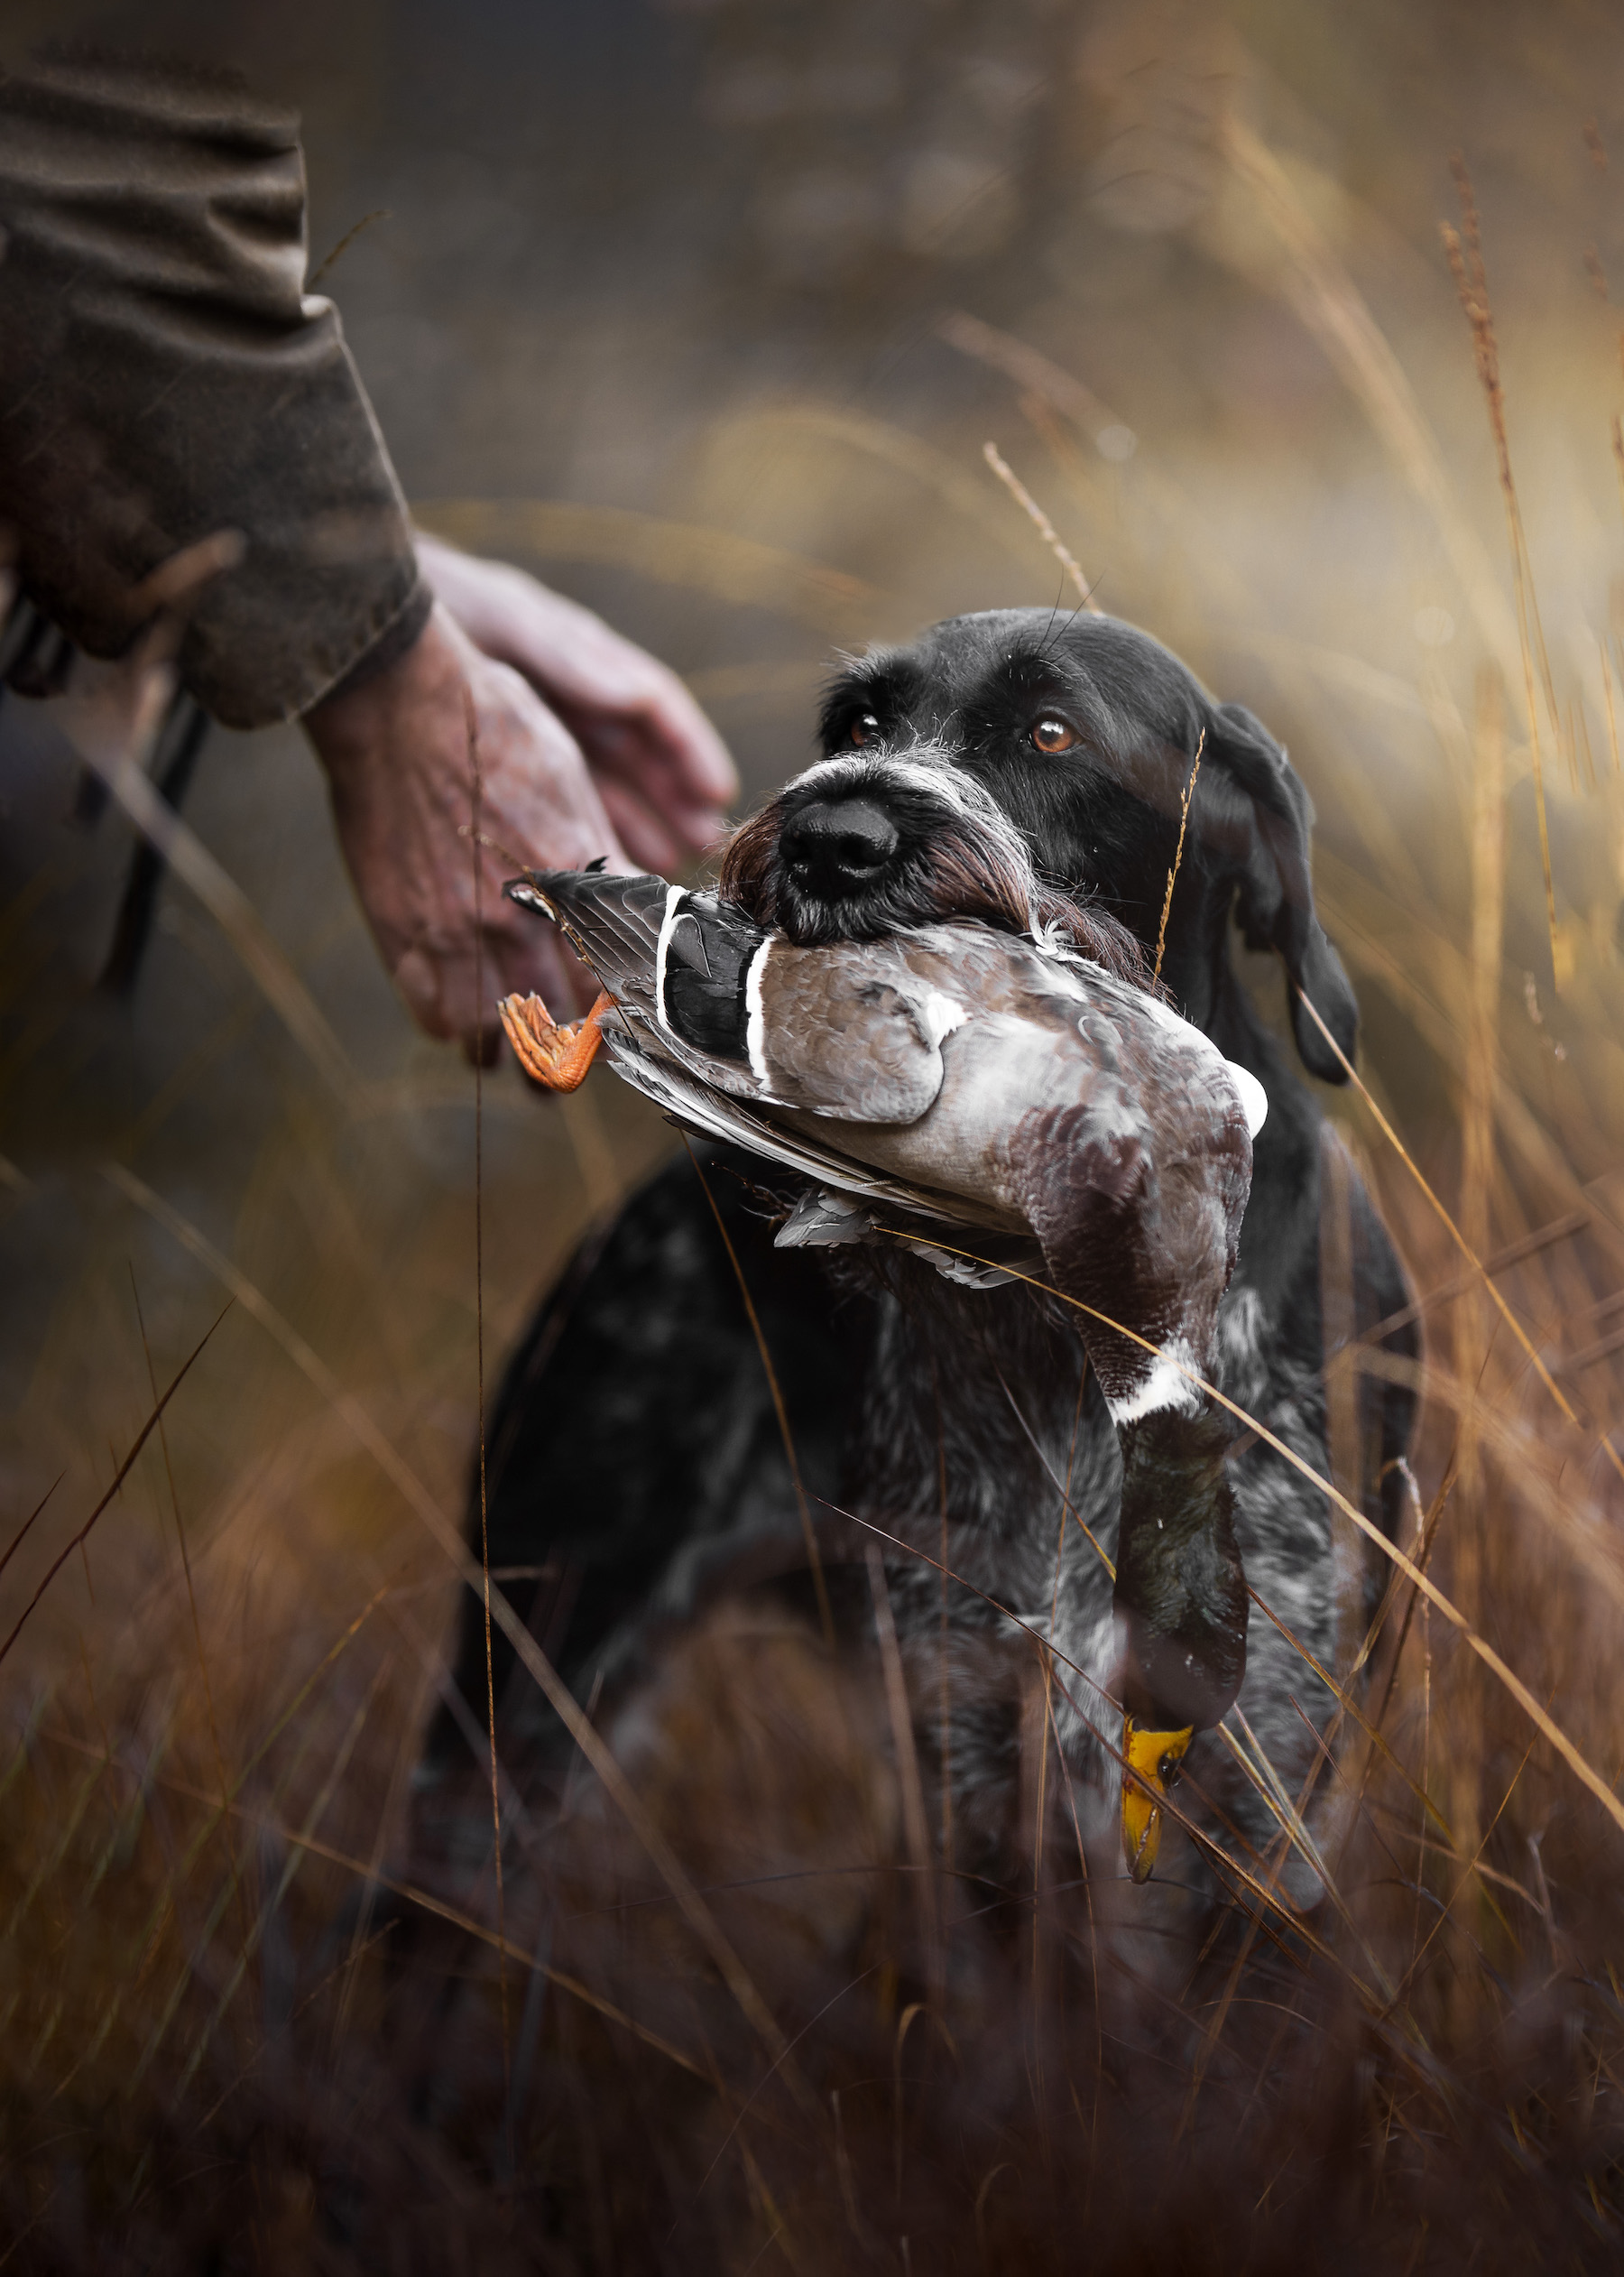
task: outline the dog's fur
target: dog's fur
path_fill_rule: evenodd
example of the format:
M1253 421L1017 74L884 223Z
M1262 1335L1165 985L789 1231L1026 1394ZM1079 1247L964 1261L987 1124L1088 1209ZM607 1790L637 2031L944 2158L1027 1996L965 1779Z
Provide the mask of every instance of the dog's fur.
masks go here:
M1121 1475L1116 1439L1063 1308L1021 1286L968 1291L906 1254L839 1251L833 1268L770 1244L786 1181L713 1151L695 1168L682 1156L582 1249L512 1360L493 1421L487 1487L492 1562L546 1569L527 1594L534 1633L580 1691L632 1680L657 1619L687 1619L709 1592L800 1565L798 1500L737 1274L744 1276L784 1394L802 1485L817 1511L849 1510L896 1539L885 1566L914 1698L918 1747L960 1866L997 1874L1010 1854L1022 1726L1041 1691L1037 1647L1004 1608L1054 1646L1052 1709L1085 1827L1112 1840L1113 1775L1097 1735L1116 1739L1110 1576ZM723 892L800 942L875 937L947 913L1041 935L1148 985L1160 941L1160 984L1179 1009L1268 1090L1238 1267L1221 1316L1222 1389L1319 1472L1328 1473L1321 1292L1322 1115L1256 1015L1231 960L1230 929L1284 959L1296 1050L1312 1074L1334 1083L1345 1071L1301 1001L1305 995L1350 1058L1358 1015L1349 983L1315 915L1309 873L1311 806L1283 751L1241 706L1213 704L1182 664L1146 635L1109 619L1023 610L955 619L842 671L822 714L823 758L738 833L724 863ZM1326 1499L1256 1439L1240 1435L1232 1459L1240 1544L1256 1596L1324 1669L1347 1651L1348 1593ZM1294 1798L1311 1777L1332 1698L1273 1620L1253 1610L1241 1711ZM883 808L900 841L882 878L835 903L809 893L781 851L785 828L813 801L853 795ZM1192 1750L1184 1798L1232 1850L1263 1849L1276 1820L1212 1735ZM1406 1307L1402 1269L1361 1181L1348 1175L1354 1332L1363 1334ZM1362 1499L1373 1520L1397 1526L1411 1395L1364 1379ZM558 1737L551 1714L499 1651L503 1750L544 1769ZM485 1636L476 1619L466 1627L459 1674L466 1737L484 1717ZM431 1734L424 1784L462 1744L448 1713ZM1051 715L1071 725L1075 747L1045 756L1030 730ZM830 1574L837 1601L867 1606L851 1565ZM1383 1576L1367 1556L1356 1597L1369 1610ZM1191 1878L1176 1840L1161 1872ZM1388 1347L1413 1353L1414 1330L1398 1327ZM1181 850L1180 805L1200 759Z

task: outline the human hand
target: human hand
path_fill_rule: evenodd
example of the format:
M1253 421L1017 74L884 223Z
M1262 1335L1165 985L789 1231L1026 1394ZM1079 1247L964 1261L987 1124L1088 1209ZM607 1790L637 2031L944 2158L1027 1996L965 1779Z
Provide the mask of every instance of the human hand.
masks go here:
M575 739L517 670L484 653L438 604L417 643L392 664L315 706L303 723L328 774L340 846L382 958L414 1016L431 1035L453 1037L487 1056L497 1032L494 1004L503 994L537 992L563 1018L591 1004L595 989L555 933L502 896L501 885L519 866L581 867L603 855L615 869L631 867ZM479 775L479 833L503 849L473 841L475 746Z
M737 777L724 743L678 677L584 607L551 591L518 569L467 555L420 532L413 534L420 567L435 594L479 650L520 671L563 722L579 745L604 807L637 867L669 875L689 855L712 846L726 826L722 809L737 795Z

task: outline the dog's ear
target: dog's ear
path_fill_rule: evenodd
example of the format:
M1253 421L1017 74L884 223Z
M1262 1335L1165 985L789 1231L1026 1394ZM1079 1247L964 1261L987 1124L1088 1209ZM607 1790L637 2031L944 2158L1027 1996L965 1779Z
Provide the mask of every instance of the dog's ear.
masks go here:
M1249 948L1278 949L1287 967L1291 1026L1299 1057L1311 1074L1330 1083L1345 1083L1348 1075L1301 1000L1306 995L1350 1064L1355 1056L1358 1023L1358 1003L1340 958L1315 914L1310 868L1310 847L1314 811L1306 789L1279 746L1250 712L1236 703L1215 707L1208 736L1213 755L1250 801L1254 822L1253 843L1241 874L1239 916Z

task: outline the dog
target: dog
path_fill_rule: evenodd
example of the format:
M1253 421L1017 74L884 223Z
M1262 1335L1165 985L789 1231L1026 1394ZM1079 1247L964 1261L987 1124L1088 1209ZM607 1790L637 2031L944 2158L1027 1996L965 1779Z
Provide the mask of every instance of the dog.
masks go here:
M625 1698L663 1626L681 1627L717 1597L769 1586L807 1614L872 1636L872 1589L884 1592L913 1705L914 1746L931 1811L960 1871L1007 1882L1020 1851L1023 1751L1052 1719L1084 1843L1109 1843L1114 1786L1111 1576L1121 1476L1114 1431L1064 1308L1023 1284L974 1288L907 1254L774 1247L796 1184L725 1150L689 1148L585 1242L517 1347L494 1404L487 1449L486 1520L491 1563L527 1572L512 1592L543 1649L583 1698ZM1232 935L1282 961L1295 1052L1310 1076L1340 1084L1356 1051L1357 1002L1314 910L1309 797L1279 745L1244 707L1213 701L1176 658L1144 633L1107 617L1024 610L964 616L844 665L826 693L819 759L737 832L722 862L721 893L801 946L883 936L943 915L1022 924L975 887L975 816L1015 836L1032 872L1023 921L1104 939L1267 1092L1237 1266L1221 1311L1222 1393L1322 1476L1328 1476L1322 1215L1334 1206L1342 1331L1416 1356L1404 1270L1362 1180L1253 1006L1232 960ZM1281 1790L1295 1802L1314 1786L1334 1698L1316 1671L1346 1667L1386 1575L1367 1545L1352 1558L1324 1494L1239 1423L1229 1456L1237 1532L1253 1598L1239 1742L1201 1735L1180 1789L1202 1837L1158 1872L1204 1892L1225 1854L1254 1875L1279 1833ZM1414 1396L1404 1385L1362 1375L1358 1394L1357 1490L1368 1518L1394 1537L1403 1510ZM560 1726L497 1638L498 1744L516 1777L544 1787L567 1752ZM486 1629L469 1606L449 1704L431 1729L419 1778L426 1802L466 1743L484 1748ZM1301 1835L1283 1876L1303 1903L1317 1894L1311 1837ZM881 1542L883 1579L864 1564L858 1540Z

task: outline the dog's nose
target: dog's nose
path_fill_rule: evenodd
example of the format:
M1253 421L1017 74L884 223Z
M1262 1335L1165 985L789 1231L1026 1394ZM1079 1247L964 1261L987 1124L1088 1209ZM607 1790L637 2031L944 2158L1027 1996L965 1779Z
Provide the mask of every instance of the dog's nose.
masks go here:
M817 802L798 810L786 823L780 838L780 853L797 883L815 892L834 895L848 894L873 882L895 856L900 840L895 825L880 807L861 798Z

